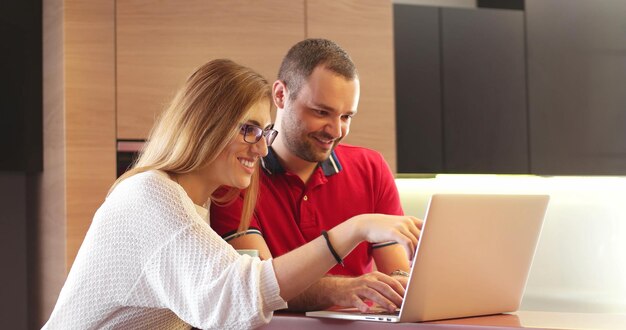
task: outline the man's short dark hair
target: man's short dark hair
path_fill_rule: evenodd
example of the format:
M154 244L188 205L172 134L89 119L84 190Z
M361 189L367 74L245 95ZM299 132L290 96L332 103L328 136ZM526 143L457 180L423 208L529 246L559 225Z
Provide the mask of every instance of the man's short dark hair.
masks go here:
M299 42L292 47L284 57L278 73L278 79L282 81L289 90L291 100L295 99L304 83L308 78L317 66L322 65L327 69L349 80L353 80L358 77L358 73L354 64L347 52L334 42L326 39L306 39Z

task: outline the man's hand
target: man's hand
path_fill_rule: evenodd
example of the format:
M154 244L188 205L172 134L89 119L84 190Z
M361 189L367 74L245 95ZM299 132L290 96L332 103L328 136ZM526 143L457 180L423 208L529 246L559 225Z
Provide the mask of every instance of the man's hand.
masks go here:
M330 295L331 301L334 305L345 307L356 307L362 312L367 312L371 305L364 300L368 300L392 312L401 305L405 292L406 278L401 278L402 276L395 278L379 272L373 272L356 277L335 277L335 288L326 293Z
M409 277L401 275L392 275L391 277L397 280L401 284L404 289L406 289L408 282Z

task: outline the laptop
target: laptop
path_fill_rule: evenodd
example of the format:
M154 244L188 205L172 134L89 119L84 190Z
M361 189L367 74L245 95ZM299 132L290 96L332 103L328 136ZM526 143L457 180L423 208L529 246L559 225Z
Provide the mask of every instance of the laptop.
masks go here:
M435 194L430 199L415 257L412 266L403 304L397 314L360 313L356 308L347 308L321 311L307 312L306 316L386 322L417 322L514 312L519 308L540 233L549 198L547 195L480 195L458 194Z

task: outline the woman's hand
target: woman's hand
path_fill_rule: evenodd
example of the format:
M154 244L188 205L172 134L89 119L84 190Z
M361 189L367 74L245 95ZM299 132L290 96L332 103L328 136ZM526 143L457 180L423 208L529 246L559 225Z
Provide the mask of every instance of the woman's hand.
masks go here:
M328 230L328 240L321 236L306 244L292 251L272 260L276 277L280 287L280 295L284 300L289 301L322 277L338 261L332 253L333 249L342 259L349 254L360 242L365 241L376 243L394 241L403 246L410 261L413 257L424 221L411 216L397 216L378 214L362 214L349 219ZM358 277L363 281L353 281L353 285L361 285L360 290L355 295L351 293L352 299L342 304L352 304L362 310L367 310L367 305L358 303L358 299L370 299L387 308L393 309L400 304L400 300L404 293L404 289L401 283L389 276L380 273L370 276Z
M423 224L423 220L410 216L402 216L378 214L361 214L348 220L354 224L357 233L361 239L373 243L378 243L390 241L394 241L403 246L407 253L409 260L413 260L413 255L416 249L421 230Z

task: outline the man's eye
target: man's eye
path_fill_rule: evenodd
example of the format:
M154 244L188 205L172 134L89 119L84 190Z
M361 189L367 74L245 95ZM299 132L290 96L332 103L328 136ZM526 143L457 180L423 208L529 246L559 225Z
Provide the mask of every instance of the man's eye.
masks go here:
M327 114L327 112L323 110L314 110L314 112L318 115L323 116Z

